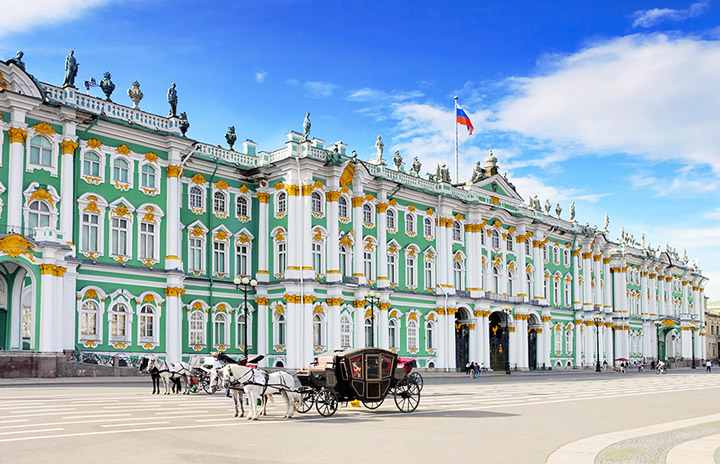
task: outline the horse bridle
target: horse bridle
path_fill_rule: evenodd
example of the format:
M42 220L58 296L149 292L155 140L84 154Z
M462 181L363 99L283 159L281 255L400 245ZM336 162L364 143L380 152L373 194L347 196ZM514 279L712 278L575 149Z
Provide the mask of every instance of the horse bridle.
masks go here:
M240 388L244 387L247 384L242 379L249 374L251 379L253 374L253 369L249 369L245 374L235 380L231 380L235 378L235 377L231 369L228 366L227 374L231 381L232 382L228 384L228 388L235 388L239 385Z

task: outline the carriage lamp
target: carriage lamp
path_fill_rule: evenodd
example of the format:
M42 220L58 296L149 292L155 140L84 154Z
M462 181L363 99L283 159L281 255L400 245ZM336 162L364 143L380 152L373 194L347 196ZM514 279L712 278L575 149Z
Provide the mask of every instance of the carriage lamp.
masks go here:
M593 321L596 327L596 372L601 372L601 368L599 358L599 341L600 337L599 328L603 321L603 317L597 312L593 317Z
M382 295L378 292L376 292L372 291L366 291L362 294L366 300L370 305L370 310L371 330L369 344L370 346L374 346L374 307L378 304L380 299Z
M233 282L236 286L236 288L244 293L244 302L243 315L244 319L243 330L243 354L248 358L247 342L248 338L247 334L248 330L247 299L248 293L253 292L258 282L254 279L251 280L246 277L235 277Z

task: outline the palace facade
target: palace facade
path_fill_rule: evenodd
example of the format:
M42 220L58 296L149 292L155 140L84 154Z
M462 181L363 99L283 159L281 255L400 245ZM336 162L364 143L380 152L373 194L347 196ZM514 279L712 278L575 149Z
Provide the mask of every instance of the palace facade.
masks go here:
M614 242L606 232L542 212L536 200L528 208L509 180L497 173L497 159L491 154L464 185L451 185L442 176L422 178L417 169L353 160L342 142L329 143L290 131L284 147L267 153L247 139L236 152L185 138L180 118L161 116L37 81L14 63L0 63L0 348L60 353L67 350L133 357L155 355L174 361L219 350L237 356L247 341L250 353L265 354L264 366L306 367L318 353L374 344L418 359L420 367L457 368L472 360L494 369L528 369L591 366L600 361L705 357L703 289L707 279L672 249L653 250L626 236ZM239 275L257 279L258 285L246 300L232 281ZM370 303L364 295L369 289L380 294L378 303Z

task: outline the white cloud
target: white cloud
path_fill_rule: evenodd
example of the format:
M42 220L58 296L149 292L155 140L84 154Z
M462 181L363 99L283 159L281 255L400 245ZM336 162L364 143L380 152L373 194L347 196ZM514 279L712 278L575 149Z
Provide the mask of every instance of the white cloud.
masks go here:
M549 58L550 69L536 77L512 79L511 84L516 93L499 104L498 119L493 128L508 130L551 143L559 147L573 147L577 154L595 153L600 154L623 153L639 155L656 160L682 160L692 164L707 163L720 173L720 111L720 94L717 90L717 77L720 73L720 42L682 38L673 38L660 34L627 36L591 46L572 55Z
M709 212L708 212L702 215L703 218L713 220L720 220L720 208L717 209L713 211Z
M287 80L286 83L291 86L296 86L300 85L300 81L294 78L291 78Z
M15 33L27 31L35 27L55 24L79 18L89 10L106 4L110 0L27 0L23 2L11 1L0 1L0 10L3 14L3 26L0 30L0 36L5 36Z
M692 5L686 9L655 8L647 10L639 10L632 14L633 22L633 27L640 27L649 28L662 21L668 20L673 21L682 21L699 16L705 12L708 5L707 1L692 3Z
M672 194L676 196L689 197L696 198L699 194L716 191L717 187L716 179L696 170L692 169L692 166L685 166L681 168L673 170L672 177L666 178L659 178L646 172L638 172L627 177L633 188L637 190L648 189L654 192L656 197L663 197Z
M267 72L263 70L259 70L255 72L255 78L256 82L260 83L264 83L265 79L267 75Z
M348 95L347 99L351 101L381 103L396 102L400 102L419 98L424 96L423 92L417 91L404 92L400 91L385 92L381 90L369 88L368 87L351 91Z
M314 81L309 81L304 83L304 87L307 94L310 98L325 98L330 97L339 86L338 85L326 82Z

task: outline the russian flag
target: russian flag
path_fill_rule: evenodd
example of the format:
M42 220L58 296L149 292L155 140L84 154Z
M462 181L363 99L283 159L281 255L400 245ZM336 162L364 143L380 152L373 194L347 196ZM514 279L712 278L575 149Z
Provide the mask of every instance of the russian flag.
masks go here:
M456 122L467 127L470 135L472 135L474 128L469 118L462 108L456 105Z

